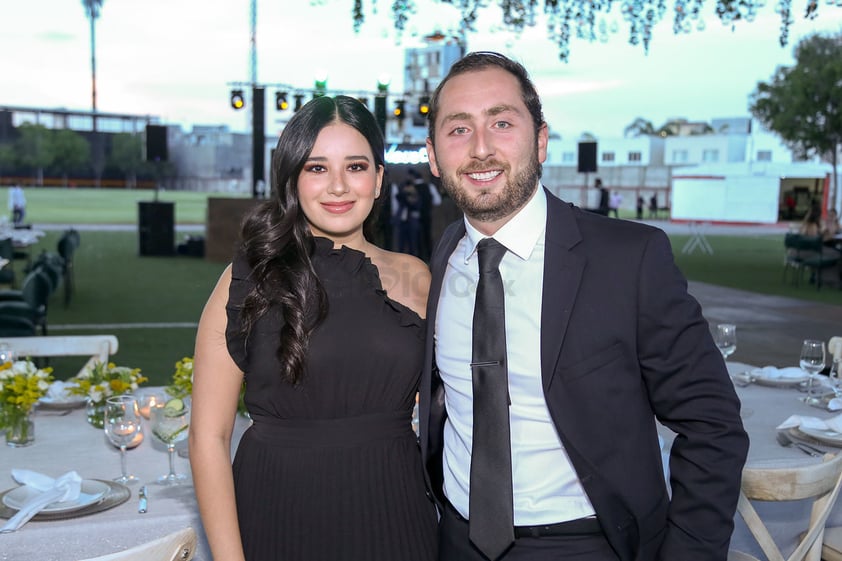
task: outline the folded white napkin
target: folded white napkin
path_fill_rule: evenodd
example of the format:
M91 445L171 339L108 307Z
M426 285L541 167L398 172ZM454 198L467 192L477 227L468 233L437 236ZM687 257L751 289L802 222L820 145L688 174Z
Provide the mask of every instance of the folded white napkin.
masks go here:
M41 492L28 500L13 517L8 520L0 529L0 533L16 531L40 511L51 504L57 502L76 500L80 496L82 478L74 471L68 472L55 479L40 473L23 469L12 469L12 478L19 483L30 487Z
M56 380L50 384L45 395L50 401L57 402L72 401L75 397L73 394L69 393L68 388L73 385L60 380Z
M806 416L792 415L776 428L780 430L791 428L800 427L819 430L831 430L842 433L842 414L828 419L821 419L816 417Z
M808 375L804 370L798 367L789 367L779 368L772 366L764 366L764 367L756 369L751 372L751 375L757 377L761 377L765 379L780 379L784 380L789 379L796 379L803 378Z

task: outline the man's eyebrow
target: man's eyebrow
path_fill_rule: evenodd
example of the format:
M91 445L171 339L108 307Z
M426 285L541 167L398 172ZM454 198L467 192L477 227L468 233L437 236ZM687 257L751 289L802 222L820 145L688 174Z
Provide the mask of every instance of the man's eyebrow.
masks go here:
M500 104L483 111L483 115L492 117L507 112L512 112L519 115L522 112L515 106L507 104ZM445 116L442 122L471 120L472 114L465 112L457 112Z

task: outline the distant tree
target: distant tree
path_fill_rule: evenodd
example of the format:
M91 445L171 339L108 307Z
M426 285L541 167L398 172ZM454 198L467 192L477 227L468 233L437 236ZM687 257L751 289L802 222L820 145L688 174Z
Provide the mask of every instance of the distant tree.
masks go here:
M831 35L815 34L804 39L795 48L795 65L791 67L779 67L768 83L760 82L750 98L750 112L768 129L778 134L797 156L803 157L818 156L832 163L833 179L828 199L835 204L838 184L837 169L842 138L842 34Z
M64 186L68 187L68 176L81 171L89 165L91 156L89 142L77 132L67 129L54 130L48 137L52 156L50 168L62 175Z
M596 141L597 139L596 135L588 131L583 131L580 135L579 141Z
M652 122L641 117L638 117L624 129L624 137L634 137L656 135L656 130Z
M14 147L10 142L5 144L0 144L0 177L16 167L16 157Z
M108 165L124 174L127 188L133 188L136 184L137 173L143 169L145 165L143 158L143 144L141 136L127 133L120 133L112 136L111 151L108 160Z
M713 127L707 123L701 123L698 127L691 130L690 135L702 135L714 133L715 131Z
M666 19L671 19L674 34L686 34L703 29L706 15L702 13L705 6L714 6L709 16L718 18L721 23L734 29L738 23L749 24L755 20L760 10L767 4L766 0L673 0L672 11L667 10L667 0L626 0L620 3L608 0L501 0L492 3L487 0L394 0L391 4L394 27L400 39L413 15L425 17L425 11L416 5L435 3L452 5L460 11L458 29L446 30L447 34L459 38L464 46L467 42L467 36L475 31L479 12L492 6L502 9L502 23L505 28L519 34L526 28L538 25L538 13L546 14L547 36L557 45L560 59L567 62L570 52L570 38L590 41L607 41L611 27L606 21L606 17L625 21L628 29L627 36L629 44L642 46L647 53L652 39L652 29ZM782 20L778 40L782 47L788 44L790 26L793 22L793 0L778 0L775 4L769 3L768 10L773 8ZM353 0L352 16L354 30L359 32L366 18L365 0ZM802 0L805 6L800 10L809 19L819 18L819 0ZM377 0L370 0L371 11L377 10ZM834 4L830 1L825 9L834 9ZM835 7L842 6L837 0Z
M23 123L18 128L19 136L15 143L15 155L19 164L35 175L37 185L43 185L43 176L44 168L48 167L53 161L53 156L50 151L49 130L44 126L39 124Z

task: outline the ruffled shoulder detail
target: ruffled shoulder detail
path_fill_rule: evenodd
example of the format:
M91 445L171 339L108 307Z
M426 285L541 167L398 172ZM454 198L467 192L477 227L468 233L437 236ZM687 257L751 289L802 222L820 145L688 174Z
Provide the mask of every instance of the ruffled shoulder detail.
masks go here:
M350 279L354 279L383 298L384 302L400 315L400 327L410 326L424 327L425 321L412 309L389 297L387 291L383 289L378 269L363 252L344 246L335 249L331 240L321 237L314 237L315 243L314 263L323 282L332 280L336 282L349 282ZM319 266L322 262L326 266Z
M247 371L248 366L247 361L246 342L240 330L240 315L244 301L253 286L250 277L251 271L243 255L238 251L232 262L232 276L229 291L229 296L226 305L227 322L226 329L226 341L229 353L234 361L241 370Z

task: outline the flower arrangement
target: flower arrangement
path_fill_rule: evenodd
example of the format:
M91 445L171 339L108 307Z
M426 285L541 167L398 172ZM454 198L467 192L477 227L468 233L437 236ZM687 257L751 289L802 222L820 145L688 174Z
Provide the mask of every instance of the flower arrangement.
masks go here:
M103 363L98 361L87 367L74 377L69 379L68 392L74 395L79 395L87 398L93 402L101 402L113 395L119 395L133 392L148 379L140 373L140 369L118 366L113 363Z
M171 385L167 387L167 393L176 398L182 399L191 396L193 387L193 357L185 357L175 363L175 370L172 377L172 381ZM245 384L243 384L240 391L237 411L244 416L248 415L247 409L244 403Z
M29 360L20 360L12 362L5 362L0 365L0 425L6 433L7 443L14 446L30 444L34 437L32 422L29 416L35 404L46 394L53 379L51 367L39 369Z
M193 357L185 357L175 363L175 371L172 377L172 381L171 385L167 387L167 393L176 398L182 399L191 395L193 383Z
M138 389L139 385L149 380L140 373L140 369L118 366L111 362L107 363L97 361L87 366L78 374L68 380L67 391L71 394L87 397L86 418L89 423L96 428L103 428L105 403L106 398L115 395L131 393Z

